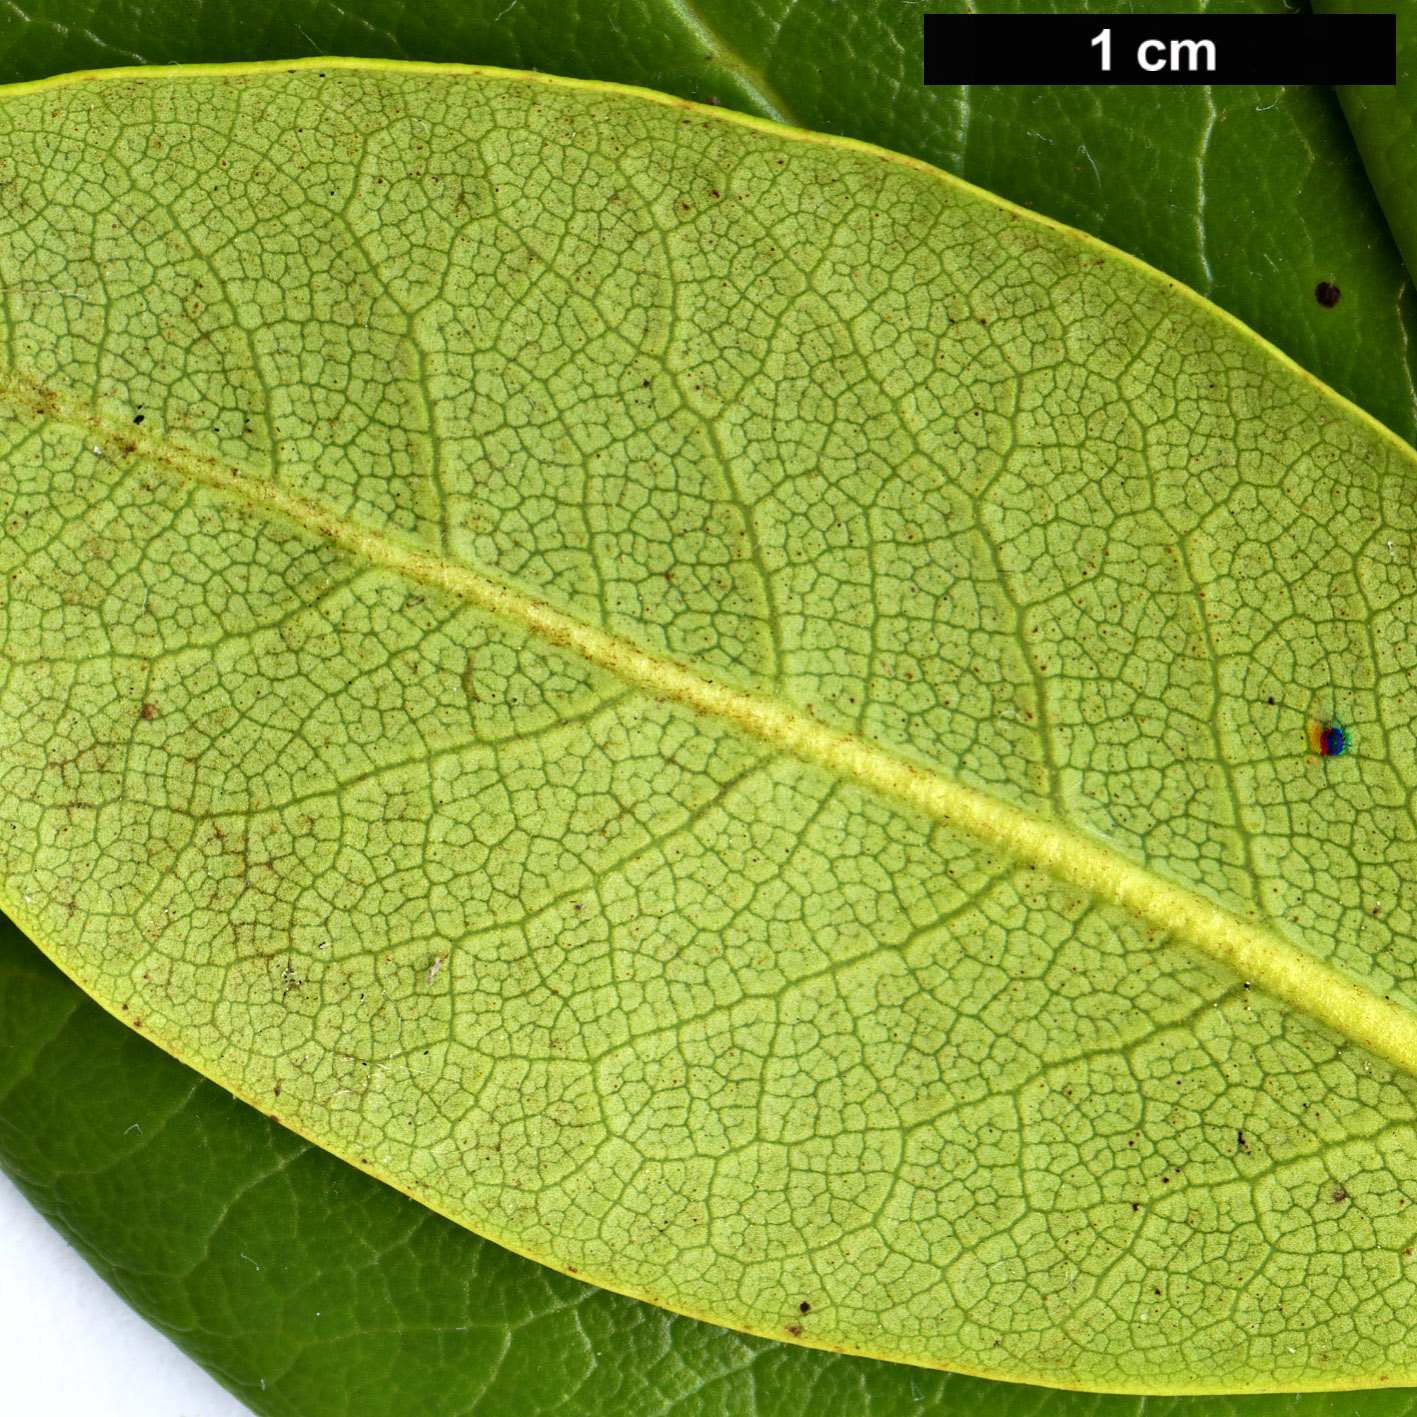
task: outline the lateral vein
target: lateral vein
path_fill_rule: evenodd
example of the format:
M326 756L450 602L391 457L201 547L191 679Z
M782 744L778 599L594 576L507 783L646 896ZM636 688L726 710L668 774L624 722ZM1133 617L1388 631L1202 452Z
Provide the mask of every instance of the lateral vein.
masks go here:
M1286 939L1240 916L1201 894L1121 857L1107 845L824 723L766 695L729 684L590 624L496 577L352 523L319 503L134 430L105 428L95 414L65 403L54 391L21 384L12 377L6 401L82 431L96 452L117 460L135 454L173 481L200 485L338 547L356 560L383 568L510 622L661 700L674 702L945 825L1093 897L1129 911L1152 928L1224 964L1241 977L1417 1077L1417 1012L1359 983Z

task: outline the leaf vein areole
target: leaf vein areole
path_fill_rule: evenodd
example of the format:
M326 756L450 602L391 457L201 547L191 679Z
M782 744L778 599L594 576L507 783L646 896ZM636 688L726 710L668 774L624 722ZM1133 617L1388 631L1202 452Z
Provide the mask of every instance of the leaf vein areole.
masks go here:
M597 1285L754 1334L969 1373L1123 1392L1329 1389L1413 1380L1417 1247L1414 636L1413 452L1226 313L1151 267L895 153L639 91L514 72L332 60L72 78L12 92L0 150L14 181L1 248L7 324L3 783L4 896L38 945L117 1018L301 1136L496 1243ZM776 29L678 0L661 18L684 72L736 103L814 27L804 10ZM809 88L788 98L826 128L838 110Z
M738 688L592 625L493 576L355 525L312 501L134 429L113 429L51 389L27 387L11 376L3 401L83 431L101 457L141 456L163 475L181 484L201 486L267 518L277 518L364 561L445 594L517 626L648 694L725 723L756 740L971 837L1057 880L1131 912L1164 934L1226 965L1242 977L1417 1077L1417 1019L1410 1010L1347 977L1286 939L1241 918L1215 902L1119 855L1105 844L946 777L941 771L834 728L767 696Z

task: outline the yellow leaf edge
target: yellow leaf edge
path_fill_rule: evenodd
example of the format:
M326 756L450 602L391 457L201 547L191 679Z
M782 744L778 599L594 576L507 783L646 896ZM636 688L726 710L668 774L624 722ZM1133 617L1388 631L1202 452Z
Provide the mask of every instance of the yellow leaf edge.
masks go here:
M872 793L950 825L1066 883L1127 911L1417 1078L1417 1013L1365 989L1289 942L1249 923L1196 890L1178 886L1117 856L1105 844L950 780L930 765L866 744L789 707L654 655L492 578L387 537L374 538L310 502L267 488L254 496L251 483L202 456L171 449L129 427L106 429L99 418L47 391L43 395L0 372L0 401L75 428L112 445L103 451L139 456L301 529L530 631L650 693L726 723L803 761L848 778ZM1154 266L1082 230L1055 221L921 160L862 140L804 129L639 86L482 65L312 55L300 59L91 69L0 87L0 101L102 81L169 84L198 79L332 71L485 77L561 90L626 97L806 144L875 158L927 175L965 197L1096 251L1099 263L1119 262L1203 319L1220 322L1332 405L1334 417L1348 420L1409 465L1417 489L1417 449L1224 308ZM532 1251L482 1229L410 1190L371 1162L331 1147L299 1123L223 1078L211 1078L231 1094L307 1141L447 1219L537 1263L589 1284L732 1330L799 1346L994 1380L1062 1390L1146 1395L1290 1392L1294 1385L1260 1381L1251 1386L1069 1383L1005 1369L976 1368L800 1337L661 1301L638 1289ZM57 952L47 947L20 892L0 883L0 907L56 966L104 1010L131 1029L132 1023ZM1412 1370L1306 1386L1305 1391L1353 1391L1417 1383L1416 1363ZM179 1046L143 1029L140 1035L183 1064L210 1077Z

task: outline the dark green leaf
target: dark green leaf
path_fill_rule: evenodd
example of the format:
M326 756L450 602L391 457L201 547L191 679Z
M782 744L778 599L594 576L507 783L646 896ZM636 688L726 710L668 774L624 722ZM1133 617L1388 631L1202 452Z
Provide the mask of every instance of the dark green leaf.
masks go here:
M288 1136L111 1022L28 950L8 941L0 974L0 1147L6 1167L120 1290L262 1412L300 1414L512 1412L617 1413L954 1413L985 1402L1002 1410L1119 1417L1138 1411L1138 1401L1011 1388L749 1340L586 1287L500 1252ZM1306 90L1123 91L923 90L919 85L920 4L769 0L761 6L615 1L579 10L553 0L324 4L322 0L138 4L105 8L48 0L0 28L0 77L13 81L84 67L285 57L320 52L503 64L643 84L885 144L916 155L1127 248L1207 293L1410 439L1417 430L1407 338L1417 326L1412 293L1329 93ZM1403 1393L1302 1398L1147 1400L1147 1414L1328 1417L1405 1415L1411 1404ZM1314 300L1318 281L1340 284L1344 299L1329 309ZM254 1243L276 1258L257 1273L246 1259Z
M1365 0L1317 0L1315 10L1331 14L1380 13L1398 15L1398 81L1395 86L1351 85L1339 87L1338 94L1371 182L1410 271L1417 268L1417 10Z
M707 1325L592 1287L500 1250L293 1136L149 1045L89 1001L5 922L0 936L0 1160L37 1207L70 1237L104 1278L258 1413L284 1417L539 1417L813 1417L817 1414L943 1417L983 1410L1005 1417L1133 1417L1140 1400L1005 1385L788 1346ZM1417 1406L1405 1392L1334 1395L1145 1399L1148 1417L1407 1417Z

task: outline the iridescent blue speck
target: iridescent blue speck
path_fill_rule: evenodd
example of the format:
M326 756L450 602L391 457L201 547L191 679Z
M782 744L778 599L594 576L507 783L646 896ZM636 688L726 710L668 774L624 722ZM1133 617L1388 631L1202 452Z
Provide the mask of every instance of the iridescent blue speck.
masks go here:
M1342 754L1349 748L1349 738L1346 730L1342 726L1330 724L1323 727L1320 736L1320 751L1323 756L1337 756Z

